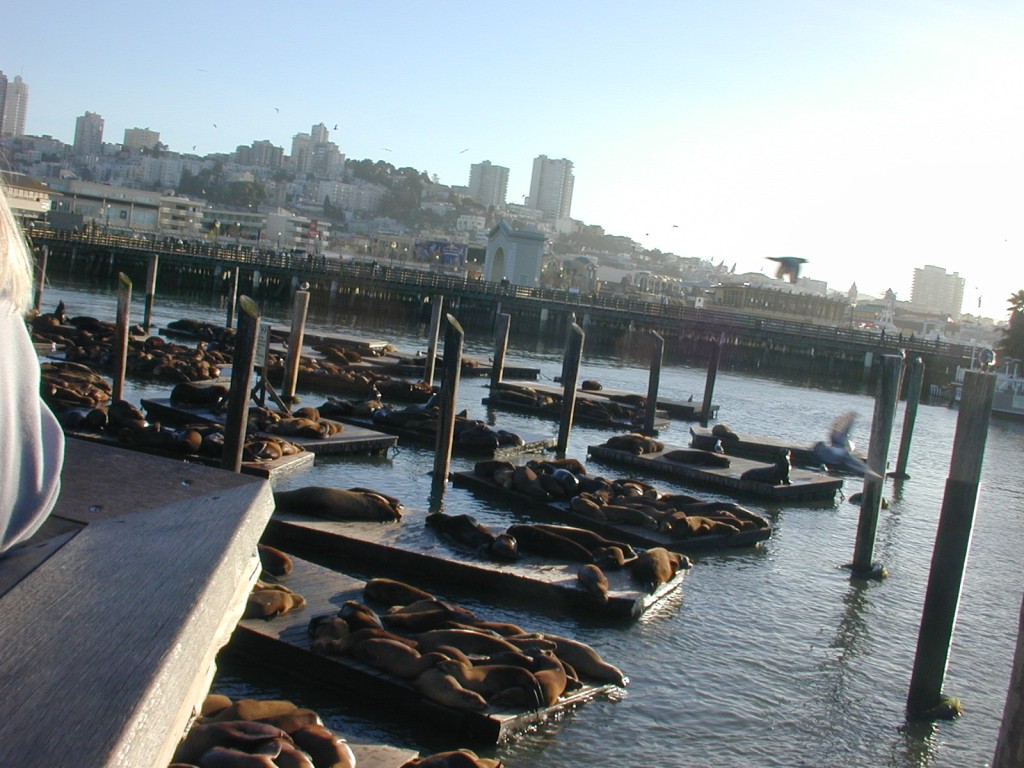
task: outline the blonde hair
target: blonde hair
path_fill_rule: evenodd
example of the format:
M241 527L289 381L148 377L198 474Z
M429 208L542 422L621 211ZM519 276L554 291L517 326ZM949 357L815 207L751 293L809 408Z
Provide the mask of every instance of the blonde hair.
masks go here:
M7 201L6 189L0 183L0 298L9 301L19 313L26 313L32 306L33 260L31 252Z

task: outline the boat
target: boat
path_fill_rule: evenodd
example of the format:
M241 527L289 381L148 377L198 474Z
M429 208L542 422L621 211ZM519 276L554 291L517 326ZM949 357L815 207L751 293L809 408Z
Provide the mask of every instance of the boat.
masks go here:
M991 418L1024 421L1024 377L1021 370L1021 360L1009 359L993 370L996 378L991 414ZM938 397L946 401L951 408L960 404L965 372L972 370L980 370L979 366L958 367L953 381L939 390ZM990 350L982 350L982 356ZM995 359L993 352L991 359ZM933 392L933 397L937 394Z

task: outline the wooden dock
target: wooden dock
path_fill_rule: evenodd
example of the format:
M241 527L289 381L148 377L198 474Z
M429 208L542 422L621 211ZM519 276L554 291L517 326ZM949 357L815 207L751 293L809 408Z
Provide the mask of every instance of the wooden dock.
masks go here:
M532 433L517 432L523 440L523 445L500 445L496 447L483 447L459 442L457 435L453 441L452 448L453 454L482 458L506 459L518 457L527 454L543 453L549 449L554 447L557 441L554 436L545 436ZM395 441L432 447L436 444L437 430L417 429L384 423L378 423L369 418L344 416L336 419L353 428L368 430L372 428L391 435Z
M482 403L490 407L532 415L540 418L557 420L561 418L561 398L563 391L556 387L523 383L511 384L502 381L499 390L492 390L490 395L482 399ZM606 414L596 417L586 409L586 404L602 409L610 403L580 390L577 394L577 406L574 412L574 422L583 425L612 429L619 431L635 431L644 427L644 419L635 408L619 403L618 405L626 412L632 415L628 418L619 418ZM517 393L529 395L529 390L560 399L555 403L546 407L532 405L517 397ZM663 411L655 415L654 426L656 433L669 427L670 423ZM507 392L512 396L502 396Z
M812 468L820 467L821 459L817 457L812 446L804 444L795 444L768 437L739 433L735 439L727 438L723 439L714 435L710 429L691 425L692 446L703 448L717 440L721 440L722 447L727 455L769 462L783 450L790 450L792 462L797 465ZM857 453L861 459L867 459L863 453Z
M462 710L439 704L427 698L409 683L345 655L325 655L312 653L308 625L313 616L336 613L347 599L364 602L364 582L294 557L294 569L281 582L305 598L306 606L270 620L244 619L238 624L228 650L256 663L279 667L292 676L302 676L321 686L328 686L346 692L348 702L366 700L384 704L417 720L430 722L454 736L476 744L497 744L534 725L564 713L580 703L616 689L613 685L588 686L563 696L555 706L534 710L512 710L490 707L482 712Z
M539 502L524 494L503 488L489 478L479 475L473 470L452 473L452 483L499 500L519 511L530 510L544 515L546 522L557 522L591 530L610 540L619 541L642 548L661 547L681 553L703 552L720 549L732 549L754 546L770 538L774 529L766 519L762 528L725 535L695 535L682 538L675 538L660 531L647 529L637 525L604 522L578 513L571 509L568 501Z
M651 594L640 590L626 571L606 571L610 586L606 605L599 604L576 584L580 563L571 564L528 555L513 563L501 563L485 559L446 541L425 527L425 512L407 510L400 523L337 522L295 514L275 513L267 529L266 540L272 545L302 553L329 554L385 571L396 578L428 578L441 585L467 585L488 590L497 599L504 597L518 600L529 595L551 610L575 609L585 613L636 619L681 585L684 571Z
M322 438L294 437L282 438L313 454L382 454L397 444L398 440L395 436L361 426L349 426L347 421L343 431L333 436ZM142 399L141 404L150 418L156 421L183 424L199 422L224 426L224 415L205 408L193 408L175 404L168 398Z
M698 486L713 488L739 495L754 496L779 501L816 500L832 499L843 484L843 480L807 470L794 468L789 472L790 484L772 484L742 479L741 475L748 470L770 466L766 463L730 456L730 466L722 468L690 465L665 458L665 454L681 448L666 445L662 451L638 455L627 451L610 448L604 445L593 445L588 447L589 455L610 464L633 467Z
M659 411L663 411L667 417L691 421L700 419L703 403L694 401L683 401L658 395L656 407ZM634 393L622 390L604 388L596 390L578 388L577 396L585 396L617 402L624 401L634 401L639 398L646 398L646 393ZM556 385L535 384L531 382L514 380L511 376L508 380L503 380L502 384L525 387L531 387L539 391L563 393L563 388ZM719 404L712 403L709 414L711 418L718 418Z
M8 619L0 623L0 675L7 691L0 701L0 764L22 768L51 768L56 765L165 767L209 690L216 655L234 629L260 567L254 549L275 506L268 483L255 478L178 461L172 461L85 441L69 440L66 447L61 494L54 511L30 543L0 558L0 610Z

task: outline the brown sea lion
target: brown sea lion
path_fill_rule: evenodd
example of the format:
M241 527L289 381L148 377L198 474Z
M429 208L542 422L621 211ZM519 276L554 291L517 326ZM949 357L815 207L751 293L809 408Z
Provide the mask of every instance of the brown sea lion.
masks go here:
M213 723L236 721L257 721L262 719L295 711L298 707L294 702L283 700L239 699L228 707L218 712L215 716L208 718L206 722Z
M630 568L632 577L652 593L662 584L671 580L679 571L690 567L690 560L681 554L659 547L653 547L640 553Z
M628 433L621 435L616 435L606 439L605 446L611 449L619 450L639 455L664 451L664 443L647 436L637 433Z
M385 638L371 638L356 644L349 649L351 655L362 662L402 679L414 679L426 670L448 659L442 652L434 651L422 654L415 649L399 641Z
M271 752L256 754L229 747L216 746L204 753L198 761L198 768L279 768L275 760L280 754L282 742L275 742L275 749Z
M278 577L287 575L293 570L293 562L290 556L282 551L268 545L257 543L257 549L261 565L264 571L272 576Z
M538 679L528 670L520 666L497 664L486 664L474 665L456 661L448 660L437 662L437 669L451 675L465 688L481 695L491 704L506 706L519 706L531 709L537 709L544 706L544 692Z
M429 699L454 708L475 711L482 711L488 708L487 702L482 696L461 686L454 677L432 666L414 679L414 686Z
M310 486L287 491L275 491L274 495L276 512L304 514L333 520L390 522L400 520L402 511L381 494L367 492L363 490L349 490L320 486Z
M559 658L572 666L583 678L599 682L605 682L623 686L627 684L628 680L619 668L609 663L593 648L587 644L574 639L543 632L542 636L555 642L556 646L555 651Z
M193 725L182 741L178 745L174 754L174 762L196 764L205 753L217 747L231 747L242 750L255 747L280 738L287 738L287 734L279 728L263 723L245 720L233 720L229 721L218 721Z
M502 764L499 760L479 757L474 751L467 749L435 753L425 757L418 757L404 763L400 768L502 768Z
M365 628L372 629L383 629L383 624L378 614L372 609L364 604L354 600L347 600L342 605L337 614L341 618L345 620L352 632Z
M725 468L731 466L731 459L723 454L694 448L692 449L678 449L664 453L663 458L674 462L691 466L701 466Z
M270 619L296 609L304 607L306 603L305 597L280 584L271 584L258 581L249 595L244 612L243 618L255 618Z
M496 534L469 514L449 515L442 512L428 514L425 520L425 524L438 531L440 535L458 544L472 549L480 556L505 561L511 561L518 558L517 544L514 538L508 534Z
M506 532L515 538L520 551L554 559L588 563L593 560L593 553L584 546L562 535L555 530L527 524L510 525Z
M505 639L479 631L460 629L439 629L417 634L415 638L421 652L429 652L445 645L454 647L466 654L472 656L481 655L485 656L503 651L516 651L517 647Z
M600 567L592 563L582 565L577 574L577 585L594 598L598 604L606 604L608 600L609 583L606 575Z
M368 600L374 601L388 606L405 605L421 600L429 600L434 598L430 593L400 581L386 578L372 578L364 585L364 597Z
M356 758L347 742L322 725L310 725L289 733L297 746L308 754L317 768L356 768Z

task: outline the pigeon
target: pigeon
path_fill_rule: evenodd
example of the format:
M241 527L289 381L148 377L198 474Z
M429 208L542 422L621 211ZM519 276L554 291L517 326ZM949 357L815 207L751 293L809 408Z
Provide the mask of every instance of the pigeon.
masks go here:
M779 263L776 273L776 277L786 280L791 283L795 283L799 277L800 265L807 262L807 260L799 257L768 257L768 259Z
M878 477L877 473L870 469L866 463L852 453L854 445L849 438L850 430L857 414L851 411L842 415L835 420L831 427L829 444L819 440L814 446L814 452L824 466L832 469L846 471L856 474Z

